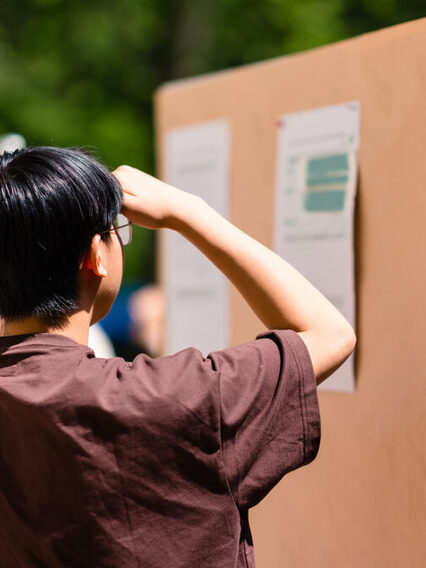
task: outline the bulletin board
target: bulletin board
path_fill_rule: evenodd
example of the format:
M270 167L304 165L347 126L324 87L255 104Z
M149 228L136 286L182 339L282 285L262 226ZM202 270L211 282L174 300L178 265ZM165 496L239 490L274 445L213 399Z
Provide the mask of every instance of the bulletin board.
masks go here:
M424 567L426 552L426 448L426 293L426 18L315 50L164 85L155 94L158 176L164 177L164 144L167 133L174 129L214 119L227 119L231 128L231 174L230 221L266 245L272 247L277 144L276 120L283 114L355 100L362 102L362 122L359 161L359 181L355 224L357 316L356 389L353 394L319 392L323 436L317 459L308 466L287 475L262 503L250 512L258 568L359 568ZM232 345L251 340L264 328L235 290L231 291Z

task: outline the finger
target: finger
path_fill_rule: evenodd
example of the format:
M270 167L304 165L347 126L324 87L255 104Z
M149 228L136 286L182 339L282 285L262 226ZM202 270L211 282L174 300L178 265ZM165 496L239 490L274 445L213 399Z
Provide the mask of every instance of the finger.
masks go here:
M134 220L135 215L135 211L134 209L130 207L130 208L123 203L121 209L121 213L123 214L131 220Z
M137 196L134 195L129 193L123 193L123 195L122 204L126 207L133 209L135 209L136 206L138 201Z
M129 215L132 211L133 210L129 210L123 203L120 212L126 216L127 217L129 217Z

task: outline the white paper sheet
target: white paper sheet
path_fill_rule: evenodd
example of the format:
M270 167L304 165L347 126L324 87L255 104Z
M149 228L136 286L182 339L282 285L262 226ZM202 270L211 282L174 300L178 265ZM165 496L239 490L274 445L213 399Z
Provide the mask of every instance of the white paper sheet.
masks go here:
M228 347L230 335L229 296L228 282L221 272L189 242L175 231L166 231L164 237L165 250L163 272L164 276L167 308L166 313L166 353L172 353L190 346L196 347L205 355L212 351ZM225 120L216 120L174 130L168 133L166 141L166 181L172 185L201 197L223 216L228 217L229 195L230 130Z
M355 326L355 295L354 270L353 220L357 178L357 156L360 132L360 102L352 102L284 115L279 119L276 194L275 235L275 250L314 284L345 316L351 324ZM355 387L353 354L337 371L320 385L319 389L352 392Z

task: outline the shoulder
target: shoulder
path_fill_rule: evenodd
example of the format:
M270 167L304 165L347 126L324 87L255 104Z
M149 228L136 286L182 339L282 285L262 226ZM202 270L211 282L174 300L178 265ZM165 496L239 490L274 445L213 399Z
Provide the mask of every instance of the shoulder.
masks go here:
M211 416L218 404L218 387L217 374L212 367L211 361L203 356L201 352L191 347L169 356L154 358L142 353L136 356L132 362L119 357L104 359L87 355L80 363L79 375L86 378L86 394L92 398L97 406L102 405L127 414L140 414L142 406L148 413L169 411L179 408L195 415L203 422L211 423Z

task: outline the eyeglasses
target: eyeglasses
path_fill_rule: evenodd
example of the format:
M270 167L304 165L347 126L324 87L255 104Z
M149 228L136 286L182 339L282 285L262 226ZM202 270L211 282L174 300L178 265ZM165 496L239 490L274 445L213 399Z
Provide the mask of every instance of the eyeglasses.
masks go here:
M116 218L113 223L113 228L107 231L100 233L102 235L110 232L113 230L115 230L123 246L126 246L131 243L132 239L132 223L127 217L122 214L118 214Z

